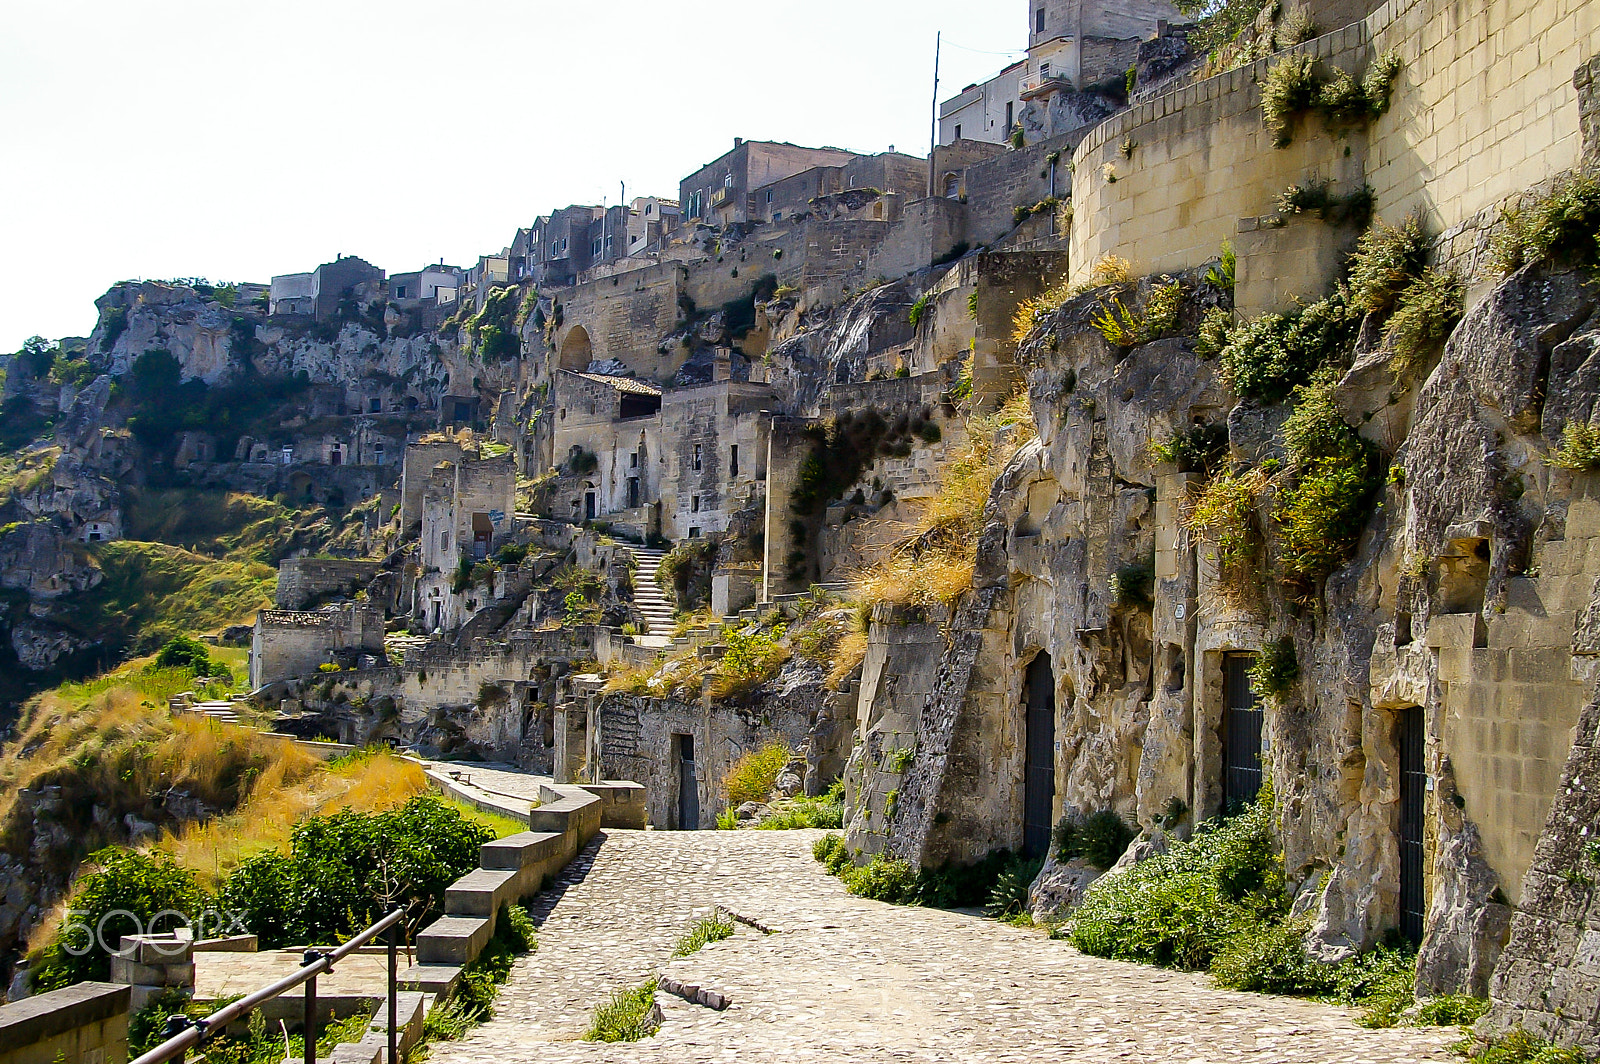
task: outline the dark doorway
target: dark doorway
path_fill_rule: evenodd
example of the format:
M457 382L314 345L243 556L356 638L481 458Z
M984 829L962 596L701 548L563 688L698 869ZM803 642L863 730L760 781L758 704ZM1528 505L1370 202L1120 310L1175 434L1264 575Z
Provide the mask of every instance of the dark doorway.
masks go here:
M584 509L585 520L592 521L596 519L597 515L597 496L595 492L591 491L585 493Z
M490 516L486 513L473 513L472 518L474 539L473 546L473 559L480 562L487 559L492 544L493 526Z
M640 482L638 477L630 477L627 482L628 504L628 509L637 509L640 505Z
M1260 701L1253 689L1248 674L1255 661L1255 654L1227 654L1224 659L1223 781L1223 812L1229 816L1257 798L1262 784L1261 752L1264 716Z
M679 773L678 830L698 830L700 820L694 741L691 735L681 734L674 737L678 757Z
M1396 713L1396 741L1399 759L1399 797L1400 929L1413 944L1421 944L1425 921L1424 828L1424 800L1427 782L1423 714L1420 707L1409 707Z
M1026 678L1026 724L1023 853L1029 857L1040 857L1047 853L1051 839L1055 773L1055 684L1050 656L1041 652L1028 667Z

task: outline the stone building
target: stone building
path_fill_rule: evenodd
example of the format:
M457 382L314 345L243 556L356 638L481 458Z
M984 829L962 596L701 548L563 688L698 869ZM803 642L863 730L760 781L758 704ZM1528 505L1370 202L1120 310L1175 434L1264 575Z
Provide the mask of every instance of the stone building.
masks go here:
M414 593L413 616L424 631L453 630L470 618L483 603L463 598L456 578L459 569L484 562L509 540L516 528L515 503L516 473L513 457L482 459L464 456L455 462L440 462L431 469L422 496L419 571Z
M258 614L253 631L249 663L250 687L258 690L266 685L293 678L318 675L320 665L334 664L347 668L371 667L383 658L385 629L382 611L360 606L352 606L341 609L313 612L265 610Z
M720 227L751 220L749 193L785 178L819 166L843 166L857 158L853 153L833 148L807 148L785 143L736 139L734 149L681 181L679 196L684 224L703 223Z
M576 522L603 520L630 531L639 540L656 533L671 539L698 538L727 529L732 512L765 506L767 434L776 397L770 386L722 379L700 385L666 390L635 378L562 371L558 372L552 394L556 412L553 447L565 473L550 491L551 516Z
M341 301L355 297L359 288L384 281L384 271L357 257L340 255L333 263L325 263L309 273L274 276L271 281L270 302L272 315L310 315L320 322L331 320L338 312Z

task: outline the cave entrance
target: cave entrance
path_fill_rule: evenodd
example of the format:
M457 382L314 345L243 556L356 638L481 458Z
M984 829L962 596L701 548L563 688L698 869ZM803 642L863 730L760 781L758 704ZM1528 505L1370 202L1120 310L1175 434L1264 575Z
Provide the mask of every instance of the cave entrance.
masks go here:
M1229 816L1256 799L1262 786L1263 774L1261 755L1264 715L1260 701L1250 682L1249 672L1257 657L1254 653L1228 653L1224 658L1223 771L1223 812Z
M691 734L679 734L673 736L672 744L678 779L677 826L679 830L698 830L700 818L694 740Z
M1047 854L1050 844L1055 784L1055 681L1050 656L1042 651L1029 665L1026 673L1025 694L1026 716L1024 799L1023 854L1029 857L1039 857Z
M1426 916L1424 821L1425 799L1427 784L1423 709L1413 706L1395 712L1395 738L1399 761L1399 919L1401 932L1414 944L1421 944Z

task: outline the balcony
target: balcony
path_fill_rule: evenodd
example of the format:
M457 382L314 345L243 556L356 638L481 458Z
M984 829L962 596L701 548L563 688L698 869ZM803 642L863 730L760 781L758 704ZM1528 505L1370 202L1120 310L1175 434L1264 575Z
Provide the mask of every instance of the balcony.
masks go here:
M716 209L729 204L733 198L734 190L729 188L724 187L713 191L709 201L710 207Z
M1051 95L1057 92L1068 91L1073 87L1067 78L1054 74L1034 74L1025 75L1019 82L1019 94L1023 101Z

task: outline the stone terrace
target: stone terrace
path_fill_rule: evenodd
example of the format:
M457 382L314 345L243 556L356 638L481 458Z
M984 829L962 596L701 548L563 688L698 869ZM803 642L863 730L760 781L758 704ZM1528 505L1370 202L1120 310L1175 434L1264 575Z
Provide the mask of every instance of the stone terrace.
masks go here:
M850 897L809 858L817 832L607 832L599 837L538 903L543 925L538 952L520 962L499 1000L497 1017L460 1042L436 1046L434 1064L491 1064L648 1061L929 1061L1220 1062L1376 1064L1449 1060L1450 1030L1364 1031L1343 1008L1213 989L1206 978L1089 958L1045 935L958 913L892 906ZM580 1042L592 1008L614 990L657 975L729 996L733 1004L721 1013L659 992L665 1022L656 1037L636 1044L597 1045ZM734 936L685 960L669 961L672 943L690 924L719 905L774 932L769 935L742 924Z

